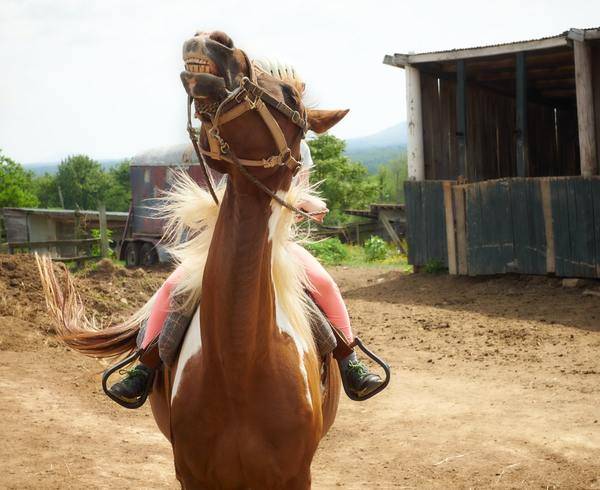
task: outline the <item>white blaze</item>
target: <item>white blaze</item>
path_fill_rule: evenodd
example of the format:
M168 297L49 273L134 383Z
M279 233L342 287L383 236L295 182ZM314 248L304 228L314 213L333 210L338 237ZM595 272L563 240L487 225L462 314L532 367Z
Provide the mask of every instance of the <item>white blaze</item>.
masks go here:
M185 335L182 347L178 358L177 367L172 390L171 403L172 403L177 393L185 367L191 358L200 351L201 347L200 307L198 306Z
M309 387L307 371L304 362L304 357L308 350L308 346L300 334L295 330L284 311L280 306L276 296L275 300L276 304L276 323L280 331L289 335L293 340L299 355L299 369L304 380L306 391L306 396L309 406L312 406L312 399Z

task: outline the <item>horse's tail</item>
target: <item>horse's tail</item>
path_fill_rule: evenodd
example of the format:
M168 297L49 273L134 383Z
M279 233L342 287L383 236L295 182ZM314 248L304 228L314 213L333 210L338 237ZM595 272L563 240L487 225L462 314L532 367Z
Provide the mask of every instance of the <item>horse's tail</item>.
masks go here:
M96 322L94 318L90 320L69 272L63 264L65 275L65 284L62 288L56 277L52 262L49 258L36 255L36 259L47 307L54 321L57 335L66 345L88 356L101 358L115 356L132 351L136 346L136 340L142 321L147 317L153 302L153 298L128 320L122 323L104 328Z

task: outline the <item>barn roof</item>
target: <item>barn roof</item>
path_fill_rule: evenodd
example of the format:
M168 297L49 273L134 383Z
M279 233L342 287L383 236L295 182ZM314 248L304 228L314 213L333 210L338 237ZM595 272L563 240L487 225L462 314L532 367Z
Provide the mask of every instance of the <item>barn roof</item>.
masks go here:
M574 40L582 41L600 39L600 27L583 29L573 28L557 35L528 40L474 47L409 54L396 53L392 55L385 55L383 62L391 66L402 67L412 64L438 62L503 55L512 53L566 47Z
M62 219L69 219L74 218L77 214L82 217L87 218L93 218L98 219L99 214L98 211L90 210L81 210L55 209L33 208L2 207L3 214L20 215L36 215ZM126 212L113 212L107 211L106 214L108 219L113 220L126 220L128 213Z
M199 163L192 146L189 142L182 144L166 146L150 149L137 154L132 158L131 166L171 166L197 164Z

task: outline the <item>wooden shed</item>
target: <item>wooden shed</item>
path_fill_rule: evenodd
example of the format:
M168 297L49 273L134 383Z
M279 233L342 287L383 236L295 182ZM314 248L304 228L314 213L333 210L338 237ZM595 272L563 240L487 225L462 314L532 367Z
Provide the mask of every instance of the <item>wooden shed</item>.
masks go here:
M86 249L100 241L91 237L91 230L100 228L100 216L98 211L53 209L23 208L2 208L2 212L9 252L24 251L46 253L55 258L71 259L79 257L82 249ZM128 214L121 212L106 212L106 218L107 228L112 231L114 237L119 237L125 226Z
M600 141L600 29L573 29L552 37L491 46L426 53L385 55L384 63L406 70L409 180L405 184L409 261L417 267L436 261L448 267L450 273L475 275L513 272L582 277L600 277L600 179L598 175L598 157Z

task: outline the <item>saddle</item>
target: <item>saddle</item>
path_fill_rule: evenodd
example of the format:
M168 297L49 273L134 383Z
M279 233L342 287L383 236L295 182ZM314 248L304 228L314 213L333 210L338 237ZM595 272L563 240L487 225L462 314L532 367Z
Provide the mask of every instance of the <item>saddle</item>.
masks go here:
M149 367L155 369L162 363L170 367L174 366L182 343L190 323L192 315L186 315L175 305L167 316L159 337L151 342L145 349L141 347L145 336L146 324L141 328L137 338L137 346L140 351L140 361ZM314 338L319 356L324 359L331 352L336 360L340 360L351 354L354 349L348 343L342 333L330 323L322 311L316 304L307 291L307 300L309 308L311 330Z
M183 314L181 309L175 307L168 314L160 334L145 348L141 348L145 334L146 324L142 325L137 337L136 343L138 348L134 353L108 369L103 374L102 385L105 392L110 398L126 408L137 408L144 403L151 389L154 376L149 379L145 394L133 403L123 401L114 396L107 388L108 378L116 371L132 363L137 359L154 371L164 364L169 367L173 367L177 359L179 350L192 319L192 315ZM330 353L338 362L352 354L355 347L359 347L363 352L383 369L386 375L386 380L379 388L368 395L361 397L355 396L343 382L344 390L349 398L355 401L363 401L370 398L383 390L389 382L390 372L388 365L381 359L364 346L359 337L355 337L353 343L348 343L343 333L331 324L323 312L314 301L310 293L306 291L309 308L311 328L319 356L323 361Z

